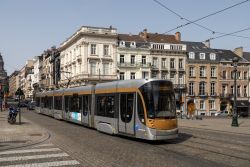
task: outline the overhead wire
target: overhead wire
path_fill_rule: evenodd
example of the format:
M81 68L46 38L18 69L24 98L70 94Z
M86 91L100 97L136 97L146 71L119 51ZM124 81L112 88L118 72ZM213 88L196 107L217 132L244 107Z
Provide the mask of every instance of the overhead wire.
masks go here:
M176 12L169 8L165 5L159 1L157 0L152 0L155 2L159 5L163 7L164 8L177 16L182 20L186 20L187 22L187 23L180 25L165 32L163 33L166 34L170 32L186 26L191 24L195 24L195 25L200 27L212 33L213 34L217 33L219 34L223 34L225 35L226 33L219 32L211 29L202 25L195 23L197 22L204 19L209 17L220 13L230 9L239 5L241 5L249 1L249 0L242 1L240 2L225 8L212 13L197 19L192 21L182 16ZM233 36L244 38L250 38L248 37L232 35Z

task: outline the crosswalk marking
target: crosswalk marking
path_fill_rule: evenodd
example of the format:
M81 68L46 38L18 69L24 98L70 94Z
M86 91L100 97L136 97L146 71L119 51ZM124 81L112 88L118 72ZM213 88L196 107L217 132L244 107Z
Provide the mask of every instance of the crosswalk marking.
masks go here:
M47 166L45 167L60 166L72 165L76 165L81 164L78 161L74 160L69 160L67 161L57 161L51 162L39 163L23 164L16 165L0 166L1 167L43 167Z
M0 155L13 154L24 153L28 153L41 152L45 152L56 151L60 151L60 149L58 148L45 148L41 149L34 149L22 150L18 150L6 151L0 152Z
M65 166L73 166L81 164L76 160L72 159L67 153L63 152L60 148L56 148L53 144L47 143L43 144L42 144L34 146L30 148L25 148L17 150L9 150L0 152L0 167L40 167Z
M46 144L42 144L35 146L33 146L33 148L42 147L51 146L55 146L52 144L48 143Z
M61 157L69 156L68 154L64 153L60 153L58 154L50 154L38 155L28 156L8 157L0 158L0 162L15 161L27 160L36 159L48 158Z

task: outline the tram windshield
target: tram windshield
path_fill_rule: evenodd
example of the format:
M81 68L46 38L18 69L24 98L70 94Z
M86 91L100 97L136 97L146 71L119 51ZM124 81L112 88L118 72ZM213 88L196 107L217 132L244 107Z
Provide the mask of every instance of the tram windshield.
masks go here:
M174 118L176 117L175 96L172 83L167 81L152 81L140 87L140 91L142 92L143 98L144 98L147 112L147 117L152 119L157 118Z

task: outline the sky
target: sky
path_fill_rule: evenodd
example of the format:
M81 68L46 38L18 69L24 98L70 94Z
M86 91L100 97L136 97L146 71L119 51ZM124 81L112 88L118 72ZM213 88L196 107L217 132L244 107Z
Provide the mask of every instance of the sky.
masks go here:
M249 30L233 34L237 36L225 36L211 40L211 46L212 48L233 50L238 47L243 47L244 51L250 52L250 0L244 3L196 22L205 28L192 24L174 30L168 33L168 31L181 25L185 24L189 21L193 21L246 0L0 0L0 49L4 62L4 67L9 76L16 70L20 70L25 64L27 60L42 54L44 50L51 48L53 46L57 47L80 28L82 26L107 27L111 26L117 29L118 33L127 33L137 34L145 28L152 33L162 33L173 34L178 31L181 33L181 37L183 41L190 41L201 42L222 35L216 32L225 33L230 33L245 29Z

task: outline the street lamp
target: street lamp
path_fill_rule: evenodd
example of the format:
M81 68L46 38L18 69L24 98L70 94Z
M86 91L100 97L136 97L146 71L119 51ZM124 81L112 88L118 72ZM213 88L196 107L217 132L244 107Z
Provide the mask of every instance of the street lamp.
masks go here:
M236 86L237 86L236 81L237 64L239 60L237 57L234 57L232 61L233 62L234 72L234 100L233 113L232 122L231 126L236 127L240 126L238 124L237 110L236 101L236 89L237 91Z

